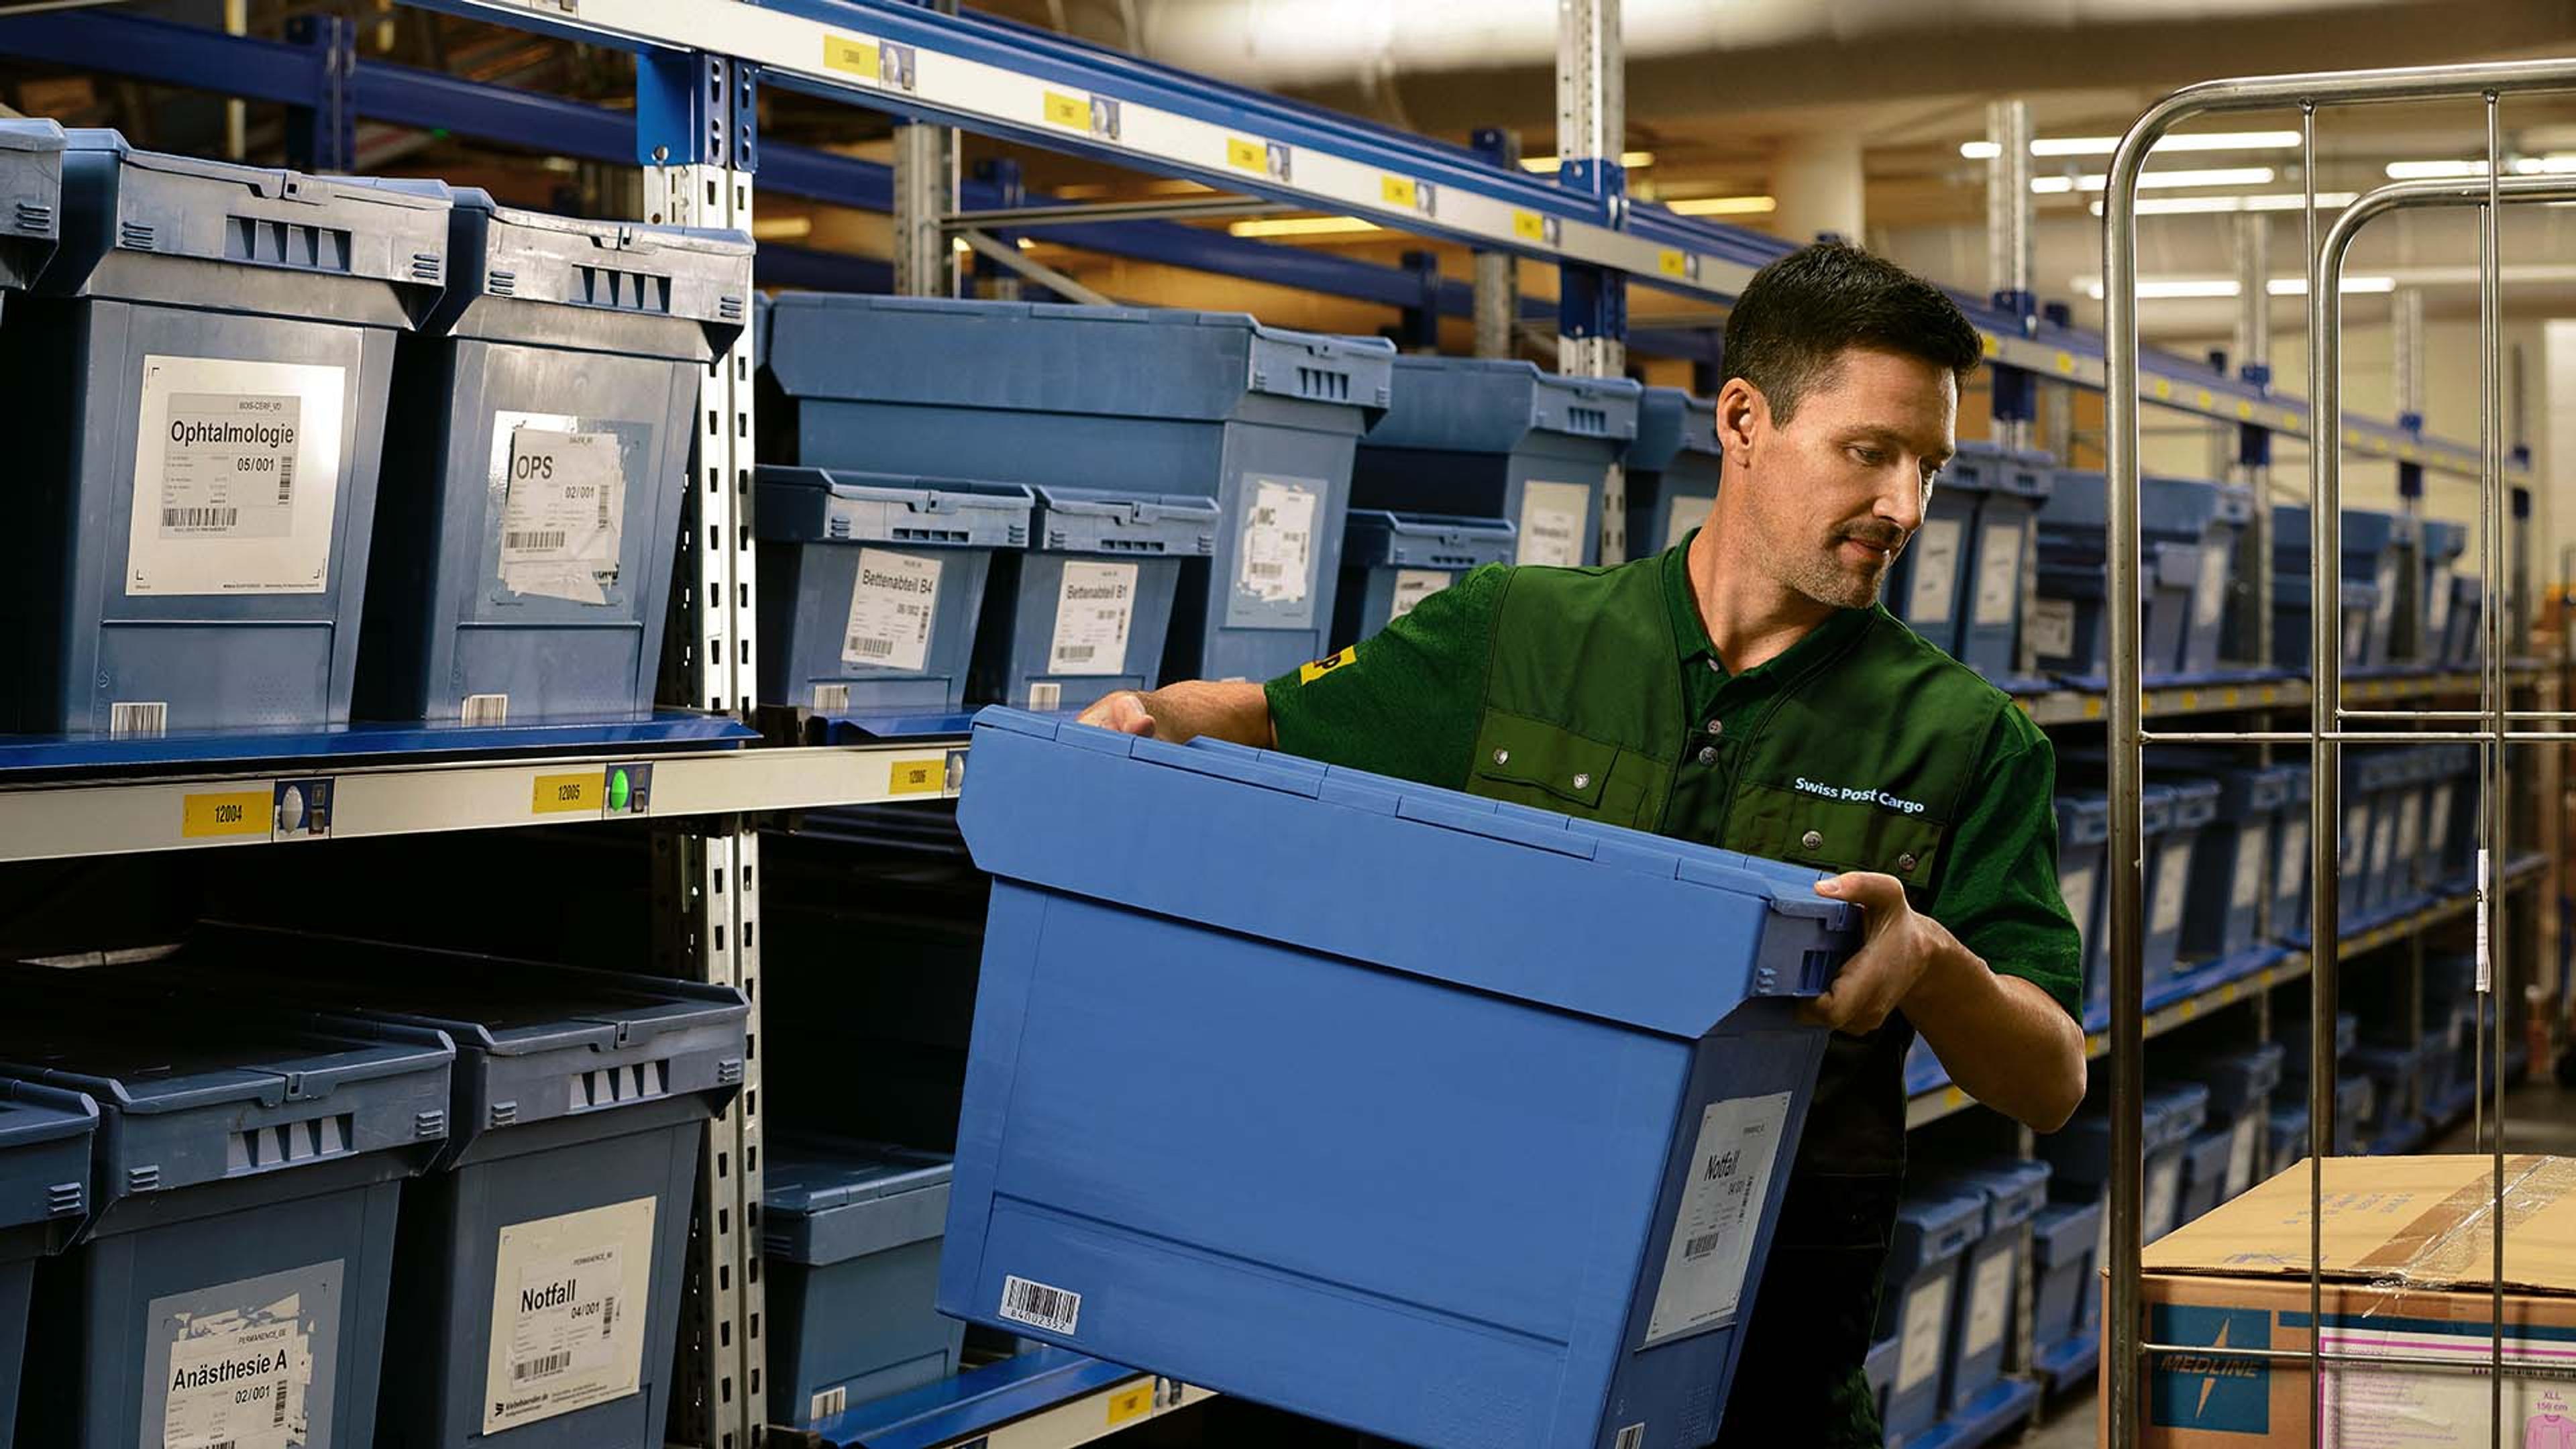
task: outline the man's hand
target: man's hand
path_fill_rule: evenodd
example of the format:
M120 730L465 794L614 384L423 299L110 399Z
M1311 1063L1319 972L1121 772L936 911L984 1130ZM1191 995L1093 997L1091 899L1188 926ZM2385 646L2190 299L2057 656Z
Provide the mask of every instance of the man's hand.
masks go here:
M1140 694L1134 691L1119 691L1106 696L1083 711L1078 718L1078 723L1149 738L1156 734L1156 722Z
M1877 1029L1957 946L1944 927L1911 909L1900 880L1882 873L1850 872L1817 882L1817 894L1861 906L1864 912L1864 946L1842 966L1828 992L1800 1007L1803 1020L1859 1036Z

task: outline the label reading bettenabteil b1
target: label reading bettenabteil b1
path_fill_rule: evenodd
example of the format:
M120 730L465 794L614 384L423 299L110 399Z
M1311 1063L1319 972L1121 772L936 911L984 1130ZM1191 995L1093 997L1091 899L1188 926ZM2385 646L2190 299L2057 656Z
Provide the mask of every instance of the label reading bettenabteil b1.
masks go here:
M1789 1092L1712 1102L1705 1110L1683 1184L1680 1205L1642 1348L1734 1322L1792 1099Z

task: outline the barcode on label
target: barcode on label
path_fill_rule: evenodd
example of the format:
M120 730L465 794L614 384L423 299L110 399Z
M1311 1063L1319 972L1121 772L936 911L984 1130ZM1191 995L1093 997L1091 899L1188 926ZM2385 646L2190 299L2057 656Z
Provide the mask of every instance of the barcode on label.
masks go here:
M164 528L227 529L237 525L239 509L235 507L165 507L160 517Z
M1073 662L1088 662L1095 658L1097 653L1096 646L1085 644L1083 645L1063 645L1056 651L1061 659Z
M873 657L889 657L894 651L894 641L881 638L865 638L853 636L847 640L847 653Z
M814 687L814 710L825 713L845 711L849 708L850 692L848 683L819 684Z
M292 451L278 455L279 483L277 501L280 505L289 505L292 501L295 459Z
M462 723L468 726L498 727L507 723L509 696L504 693L466 695L462 702Z
M505 533L504 547L513 550L553 550L562 548L566 542L568 530L552 530L512 531Z
M1685 1244L1683 1257L1687 1260L1695 1260L1706 1256L1716 1248L1724 1239L1726 1235L1721 1232L1713 1232L1690 1238Z
M618 1298L613 1294L606 1297L603 1304L601 1323L601 1332L604 1337L612 1333L615 1321L618 1315Z
M1033 682L1030 687L1029 707L1033 710L1044 711L1061 708L1061 684L1054 682Z
M562 1373L570 1365L571 1357L569 1352L560 1351L517 1362L512 1365L511 1375L513 1382L521 1382Z
M1257 579L1277 579L1285 575L1285 565L1274 562L1253 562L1248 567L1248 574Z
M1005 1319L1070 1336L1076 1331L1081 1302L1080 1295L1013 1276L1006 1276L1002 1291L999 1313Z
M286 1400L288 1385L286 1380L280 1379L275 1387L272 1414L272 1429L283 1426L286 1415Z
M815 1393L810 1399L808 1419L818 1419L843 1412L847 1406L848 1391L846 1386L838 1386Z
M1614 1440L1613 1449L1642 1449L1646 1425L1641 1422L1622 1427L1617 1433Z
M204 1445L201 1449L238 1449L238 1439L227 1439Z
M166 733L167 702L110 703L110 734L112 738L157 737Z

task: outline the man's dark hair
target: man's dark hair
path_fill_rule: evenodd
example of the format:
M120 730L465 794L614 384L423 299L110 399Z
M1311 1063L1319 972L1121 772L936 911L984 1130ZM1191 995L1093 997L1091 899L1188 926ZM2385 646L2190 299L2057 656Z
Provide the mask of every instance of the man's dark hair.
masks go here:
M1742 377L1765 396L1775 421L1786 423L1808 390L1827 377L1844 349L1857 346L1897 352L1945 367L1964 381L1983 357L1980 335L1959 307L1944 292L1892 263L1848 244L1828 242L1808 246L1763 266L1748 283L1727 320L1723 355L1725 378Z

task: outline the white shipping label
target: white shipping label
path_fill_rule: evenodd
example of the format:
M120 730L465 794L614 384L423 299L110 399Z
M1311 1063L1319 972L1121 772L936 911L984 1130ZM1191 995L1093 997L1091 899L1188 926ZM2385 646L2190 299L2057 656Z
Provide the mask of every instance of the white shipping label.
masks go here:
M2374 632L2380 631L2393 620L2396 603L2397 564L2393 553L2384 558L2376 576L2377 596L2372 614Z
M152 355L144 358L124 592L133 596L326 592L340 478L344 368L326 365L286 364Z
M840 658L844 664L917 671L926 667L928 645L935 626L942 562L933 557L863 547L860 551Z
M2475 990L2482 997L2494 991L2492 964L2488 896L2492 886L2490 851L2482 844L2475 854L2474 944Z
M1909 545L1912 573L1905 613L1906 622L1918 626L1946 621L1950 617L1956 592L1962 527L1957 519L1941 518L1924 521Z
M2389 862L2396 832L2396 819L2393 813L2383 811L2374 818L2366 864L2367 870L2376 876L2384 871Z
M2182 1159L2180 1153L2166 1152L2147 1166L2142 1207L2143 1229L2147 1241L2153 1241L2175 1228L2179 1205L2179 1182Z
M2230 897L2231 909L2252 909L2261 902L2265 866L2270 843L2268 825L2259 823L2245 825L2239 832Z
M2190 844L2187 840L2166 843L2160 848L2156 864L2156 878L2150 910L2149 932L2160 935L2170 933L2180 928L2188 889L2191 860Z
M2492 1444L2490 1379L2483 1373L2407 1366L2365 1367L2347 1363L2330 1367L2321 1398L2321 1443L2382 1449L2485 1449ZM2565 1343L2535 1334L2507 1336L2502 1351L2507 1362L2543 1366L2508 1374L2502 1389L2503 1443L2519 1449L2576 1449L2576 1385L2568 1384L2552 1355L2565 1352ZM2489 1339L2354 1324L2343 1333L2328 1332L2322 1346L2332 1354L2430 1359L2471 1368L2483 1364L2491 1350Z
M2241 1114L2231 1129L2230 1147L2225 1192L2230 1199L2250 1188L2254 1184L2256 1148L2261 1139L2261 1122L2249 1111Z
M2450 834L2454 800L2454 786L2446 781L2436 785L2432 790L2424 827L2431 842L2439 843L2446 842Z
M2064 871L2060 875L2061 896L2069 915L2081 937L2089 940L2093 924L2093 911L2098 872L2088 867Z
M2294 901L2300 893L2299 887L2309 869L2309 826L2305 813L2295 813L2284 823L2275 881L2275 900ZM2275 931L2286 928L2288 923L2275 921Z
M2012 524L1990 524L1979 531L1976 591L1972 607L1972 623L1978 626L2009 625L2015 617L2020 600L2021 529Z
M2347 617L2343 634L2342 657L2347 664L2358 664L2364 662L2370 625L2369 616L2355 611Z
M2397 860L2402 868L2411 873L2414 863L2421 852L2423 819L2423 799L2421 795L2409 792L2401 807L2397 829Z
M1902 1344L1894 1391L1899 1394L1911 1392L1935 1376L1941 1363L1955 1274L1944 1273L1939 1279L1911 1290L1906 1299L1900 1331Z
M2073 653L2076 605L2072 600L2042 598L2035 601L2029 621L2031 643L2036 655L2047 658L2063 658Z
M1525 481L1518 525L1517 562L1524 565L1574 567L1583 564L1584 544L1592 491L1583 485L1535 480Z
M2232 569L2233 544L2213 543L2204 547L2194 597L2194 626L2203 629L2214 627L2222 621L2229 577Z
M1395 579L1390 612L1390 621L1407 615L1424 600L1448 587L1454 576L1447 570L1399 569Z
M2451 609L2453 576L2444 572L2434 571L2427 575L2429 621L2427 633L2427 655L2438 655L2441 651L2441 644L2447 632Z
M1962 1356L1973 1356L1987 1352L2000 1344L2008 1320L2015 1255L2009 1250L1988 1254L1977 1266L1972 1276Z
M1668 500L1665 538L1667 547L1679 545L1692 530L1706 525L1714 500L1711 496L1683 494Z
M654 1250L655 1198L646 1198L503 1227L499 1232L482 1432L486 1435L632 1394L638 1389Z
M299 1449L311 1441L306 1401L313 1374L311 1333L303 1327L300 1295L291 1295L254 1312L225 1312L199 1317L187 1324L169 1348L168 1382L158 1443L165 1449Z
M1311 488L1266 479L1256 479L1242 540L1238 584L1239 590L1267 603L1301 603L1313 589L1315 520L1320 496Z
M1761 1215L1767 1197L1793 1094L1782 1093L1712 1102L1704 1111L1642 1348L1735 1321Z
M2348 807L2344 819L2343 841L2339 853L2339 876L2367 868L2370 817L2366 801Z
M496 419L496 451L506 450L498 577L505 588L522 595L561 599L584 605L605 605L618 578L627 486L619 440L613 433L575 431L526 423L507 427L509 414Z
M1046 673L1054 675L1113 675L1125 672L1139 570L1137 564L1067 562L1063 566Z

